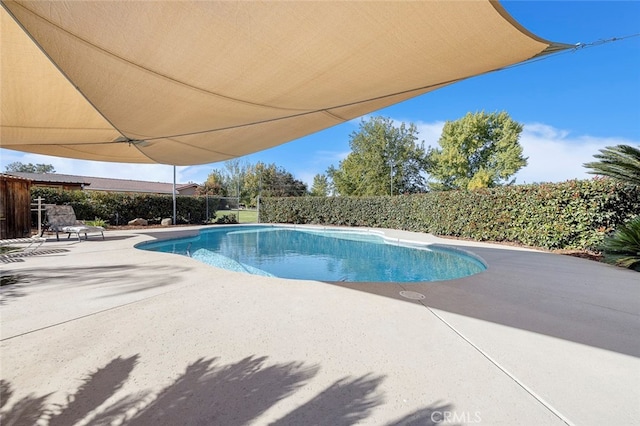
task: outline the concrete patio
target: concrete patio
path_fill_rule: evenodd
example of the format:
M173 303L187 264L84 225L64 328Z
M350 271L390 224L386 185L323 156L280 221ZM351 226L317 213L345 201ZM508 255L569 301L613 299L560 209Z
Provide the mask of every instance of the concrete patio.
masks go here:
M1 340L2 424L38 424L217 425L423 425L484 424L489 425L640 424L640 274L583 259L504 246L439 239L429 235L386 230L387 237L456 245L484 258L489 270L471 277L443 282L416 284L337 284L258 277L213 268L186 257L134 249L134 243L196 233L198 227L105 232L105 239L47 241L34 255L3 259L2 276L13 283L0 287ZM400 292L416 292L414 299L401 296Z

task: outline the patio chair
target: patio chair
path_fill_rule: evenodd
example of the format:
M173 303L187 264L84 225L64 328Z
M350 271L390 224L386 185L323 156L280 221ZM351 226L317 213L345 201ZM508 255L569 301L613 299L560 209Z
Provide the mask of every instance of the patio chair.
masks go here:
M86 239L88 239L88 233L100 233L104 241L104 228L100 226L89 226L77 220L75 213L71 205L53 205L49 204L45 206L47 227L41 232L41 237L47 229L50 231L55 231L57 240L59 240L59 232L67 233L69 239L72 234L76 234L78 241L81 241L80 234L84 234Z

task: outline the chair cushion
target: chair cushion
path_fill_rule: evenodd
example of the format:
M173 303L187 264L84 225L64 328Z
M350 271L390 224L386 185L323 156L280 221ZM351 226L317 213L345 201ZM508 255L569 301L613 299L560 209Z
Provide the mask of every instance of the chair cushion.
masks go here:
M103 232L105 228L98 226L77 225L75 226L65 226L58 229L62 232L71 233L76 233L99 232Z

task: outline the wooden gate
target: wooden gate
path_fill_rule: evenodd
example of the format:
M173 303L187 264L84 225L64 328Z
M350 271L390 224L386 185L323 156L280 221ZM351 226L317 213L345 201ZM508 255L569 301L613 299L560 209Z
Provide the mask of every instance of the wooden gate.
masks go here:
M6 239L27 237L31 235L31 212L30 214L31 200L30 191L31 181L27 179L2 174L0 177L0 239Z

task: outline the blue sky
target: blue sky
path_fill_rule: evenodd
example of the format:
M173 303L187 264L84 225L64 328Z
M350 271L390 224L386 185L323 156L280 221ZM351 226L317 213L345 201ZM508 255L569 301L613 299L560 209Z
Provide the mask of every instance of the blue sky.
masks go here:
M543 60L472 78L371 114L389 117L397 121L416 124L426 146L436 146L444 121L462 118L467 112L484 111L505 111L525 126L520 140L530 164L517 174L517 183L552 182L589 177L582 166L602 147L623 143L640 146L640 35L599 46L579 49ZM547 40L571 44L588 43L640 33L640 1L503 1L503 5L514 18L530 31ZM271 149L243 157L240 161L275 163L310 185L316 173L324 173L330 165L336 165L349 153L349 135L358 129L359 119L349 122ZM173 178L172 166L106 163L50 157L0 149L0 165L2 172L10 162L53 164L58 173L170 182ZM178 182L203 182L212 170L225 168L223 163L176 168Z

